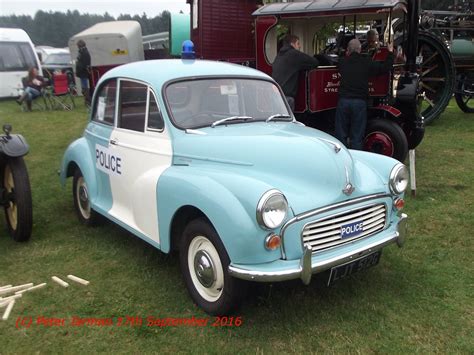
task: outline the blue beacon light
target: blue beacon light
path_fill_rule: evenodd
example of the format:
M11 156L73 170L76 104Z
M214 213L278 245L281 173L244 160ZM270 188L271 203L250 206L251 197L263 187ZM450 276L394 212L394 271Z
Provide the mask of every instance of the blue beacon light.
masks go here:
M182 45L182 51L181 58L184 59L194 59L196 58L194 48L194 43L190 40L185 40Z

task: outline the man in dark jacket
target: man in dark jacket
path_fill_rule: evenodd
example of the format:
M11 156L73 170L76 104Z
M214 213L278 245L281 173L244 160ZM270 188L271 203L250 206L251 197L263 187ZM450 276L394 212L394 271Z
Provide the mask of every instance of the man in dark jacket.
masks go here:
M287 34L283 40L283 45L278 53L272 66L272 76L282 89L292 110L294 110L295 99L298 88L298 84L299 72L303 70L308 70L318 67L318 60L300 51L300 42L298 36Z
M82 39L77 42L78 52L78 56L76 62L76 74L80 79L81 83L82 91L86 105L89 106L91 101L89 87L89 71L91 63L91 58L85 43Z
M377 76L388 72L392 68L394 59L393 53L393 44L388 44L388 56L384 62L375 62L369 57L360 54L361 50L361 45L358 39L354 39L349 42L347 50L347 56L339 59L338 65L341 78L339 90L339 98L336 113L336 136L341 142L347 146L347 139L350 138L350 147L353 149L362 150L367 118L368 83L369 77Z

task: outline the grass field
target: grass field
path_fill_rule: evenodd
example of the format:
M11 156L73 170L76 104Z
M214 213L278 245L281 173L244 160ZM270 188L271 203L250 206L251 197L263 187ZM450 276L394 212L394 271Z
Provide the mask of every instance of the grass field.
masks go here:
M296 352L301 353L474 353L474 115L464 114L452 103L438 121L429 127L424 140L417 150L417 198L408 197L405 212L410 216L410 235L403 250L393 246L386 248L378 266L328 288L318 281L304 287L299 281L254 287L238 314L243 322L240 326L212 327L214 320L193 305L182 280L177 255L165 255L111 223L90 230L79 224L73 209L71 182L64 188L60 185L57 172L64 151L69 143L81 135L87 120L86 110L81 106L73 112L44 112L22 113L14 102L0 102L0 123L12 123L15 132L23 134L31 146L26 158L33 192L34 226L32 239L27 243L15 243L6 234L4 216L0 216L0 285L49 282L47 287L24 295L16 304L8 321L0 321L0 353L59 353L100 352L139 353L143 352L256 353ZM143 322L117 326L118 318L113 326L74 326L70 324L72 317L92 318L127 317L143 317ZM208 326L147 327L148 316L164 318L208 318ZM51 282L51 275L64 276L74 274L92 281L88 287L74 284L65 289ZM40 316L65 319L65 325L47 327L35 323ZM34 321L30 327L15 327L18 318Z

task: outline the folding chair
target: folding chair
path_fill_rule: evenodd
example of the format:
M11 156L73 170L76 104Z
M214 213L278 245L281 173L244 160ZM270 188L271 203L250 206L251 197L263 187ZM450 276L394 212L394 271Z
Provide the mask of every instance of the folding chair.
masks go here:
M67 74L59 74L54 73L52 79L52 89L50 99L52 109L72 110L75 106L74 98L71 91Z
M46 88L42 88L41 93L41 95L32 100L31 107L32 110L37 110L44 111L49 110L48 99L48 93ZM19 89L18 93L20 97L22 95L27 86L27 82L28 78L24 77L25 78L22 78L23 89ZM21 110L24 112L28 111L27 103L25 99L21 106Z

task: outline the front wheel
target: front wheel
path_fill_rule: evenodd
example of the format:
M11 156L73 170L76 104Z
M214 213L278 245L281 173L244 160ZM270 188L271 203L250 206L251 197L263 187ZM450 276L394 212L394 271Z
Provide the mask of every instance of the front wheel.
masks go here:
M474 79L468 77L468 76L464 76L458 81L457 85L455 97L457 104L462 111L466 113L474 113Z
M402 162L405 160L408 153L408 145L407 138L401 127L394 122L386 119L374 119L367 122L366 135L364 143L364 150L392 157Z
M9 233L15 241L21 242L29 240L31 236L32 226L32 202L31 191L28 173L23 158L8 158L3 167L2 176L3 194L2 199L4 204L7 226Z
M211 315L224 315L230 313L239 306L245 292L246 284L244 281L236 279L230 276L227 270L230 260L220 239L217 233L211 225L204 219L197 219L190 222L185 229L181 240L180 251L180 264L186 286L190 295L195 303L207 313Z

